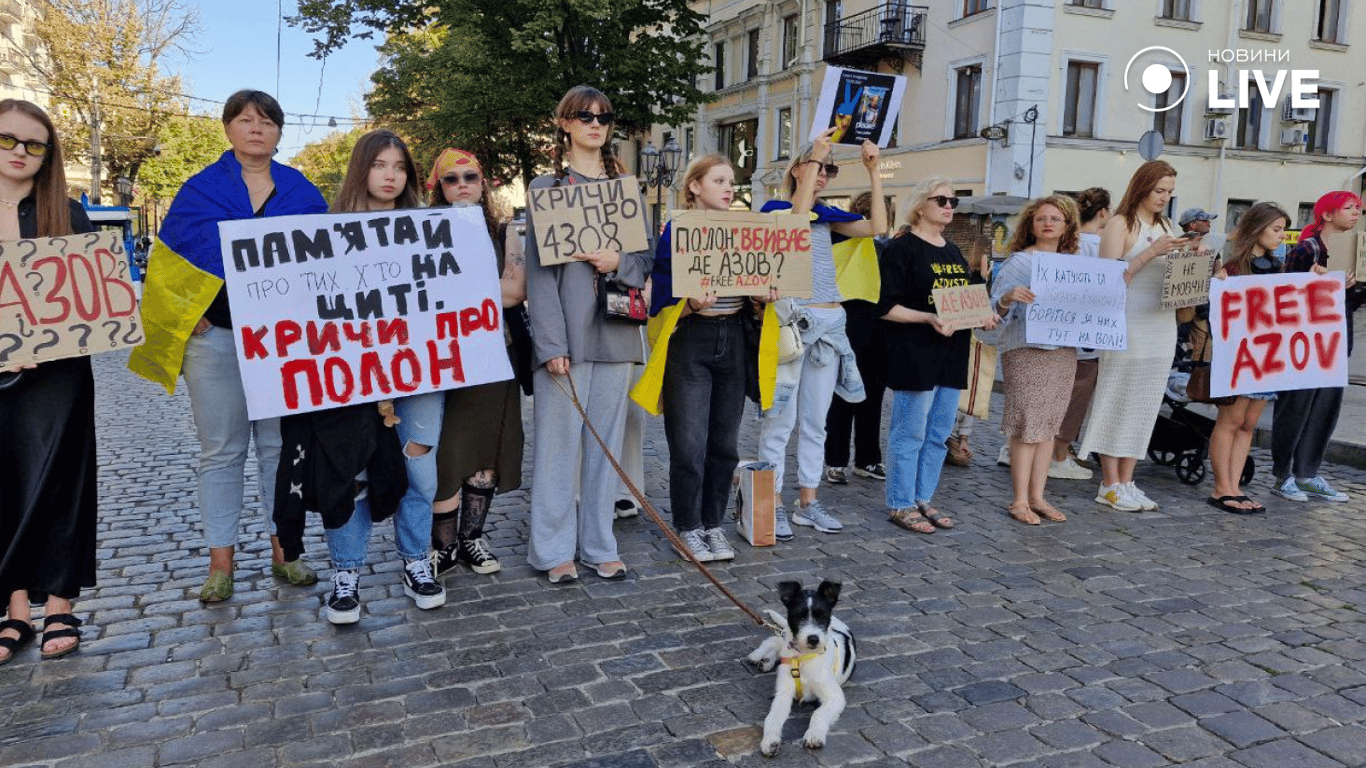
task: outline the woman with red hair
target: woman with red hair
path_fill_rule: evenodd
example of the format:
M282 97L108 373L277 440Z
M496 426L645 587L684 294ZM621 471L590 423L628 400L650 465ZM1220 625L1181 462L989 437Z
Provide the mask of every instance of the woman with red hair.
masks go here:
M1347 502L1350 496L1335 489L1318 474L1329 441L1337 423L1344 392L1344 387L1318 388L1280 392L1274 410L1272 440L1274 494L1293 501L1306 501L1311 497L1330 502ZM1323 195L1314 206L1314 221L1301 232L1299 243L1286 255L1285 272L1326 272L1329 255L1322 236L1353 230L1361 215L1362 199L1350 191L1334 191ZM1347 330L1347 349L1350 356L1353 344L1351 315L1362 302L1360 294L1353 290L1357 276L1349 274L1346 284Z

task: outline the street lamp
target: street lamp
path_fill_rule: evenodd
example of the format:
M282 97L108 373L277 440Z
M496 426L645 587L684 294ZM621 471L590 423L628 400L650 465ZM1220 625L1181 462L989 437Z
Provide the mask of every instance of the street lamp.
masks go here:
M642 168L646 185L656 188L657 192L654 220L654 230L657 234L660 230L660 213L662 209L662 188L672 184L682 152L681 146L671 137L660 151L650 141L641 152Z
M120 200L120 205L125 206L130 206L133 198L132 194L133 184L126 176L120 176L116 181L116 187Z

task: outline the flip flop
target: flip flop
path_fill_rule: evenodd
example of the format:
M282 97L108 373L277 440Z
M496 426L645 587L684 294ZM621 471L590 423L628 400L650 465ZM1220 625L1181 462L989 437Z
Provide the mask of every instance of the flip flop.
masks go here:
M1262 505L1249 497L1245 495L1241 495L1235 498L1238 501L1250 503L1254 504L1255 506L1243 510L1247 513L1262 513L1266 511L1266 508Z
M1234 496L1224 496L1220 497L1207 497L1205 501L1209 505L1215 508L1228 513L1241 515L1254 514L1265 510L1254 508L1244 508L1236 506L1231 502L1250 500L1246 497Z

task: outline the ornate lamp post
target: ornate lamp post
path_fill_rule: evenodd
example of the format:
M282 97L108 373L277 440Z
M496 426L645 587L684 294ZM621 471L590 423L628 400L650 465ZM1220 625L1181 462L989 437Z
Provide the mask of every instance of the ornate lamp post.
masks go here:
M682 155L682 150L676 141L671 137L662 150L658 149L650 142L641 150L642 168L644 180L648 187L656 188L657 192L654 220L654 233L660 232L660 213L662 209L662 188L672 184Z

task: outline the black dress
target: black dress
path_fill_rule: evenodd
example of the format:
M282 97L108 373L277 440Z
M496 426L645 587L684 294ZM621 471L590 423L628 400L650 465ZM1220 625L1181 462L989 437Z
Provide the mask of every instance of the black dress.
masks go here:
M31 601L45 600L48 594L70 600L79 596L81 588L95 586L96 560L97 475L93 379L89 357L77 357L42 363L18 376L17 380L0 390L0 597L7 603L13 591L28 590ZM30 239L37 236L36 207L32 196L21 201L18 212L21 236ZM94 230L81 205L71 201L71 228L76 234ZM0 379L11 381L14 377L0 374Z

